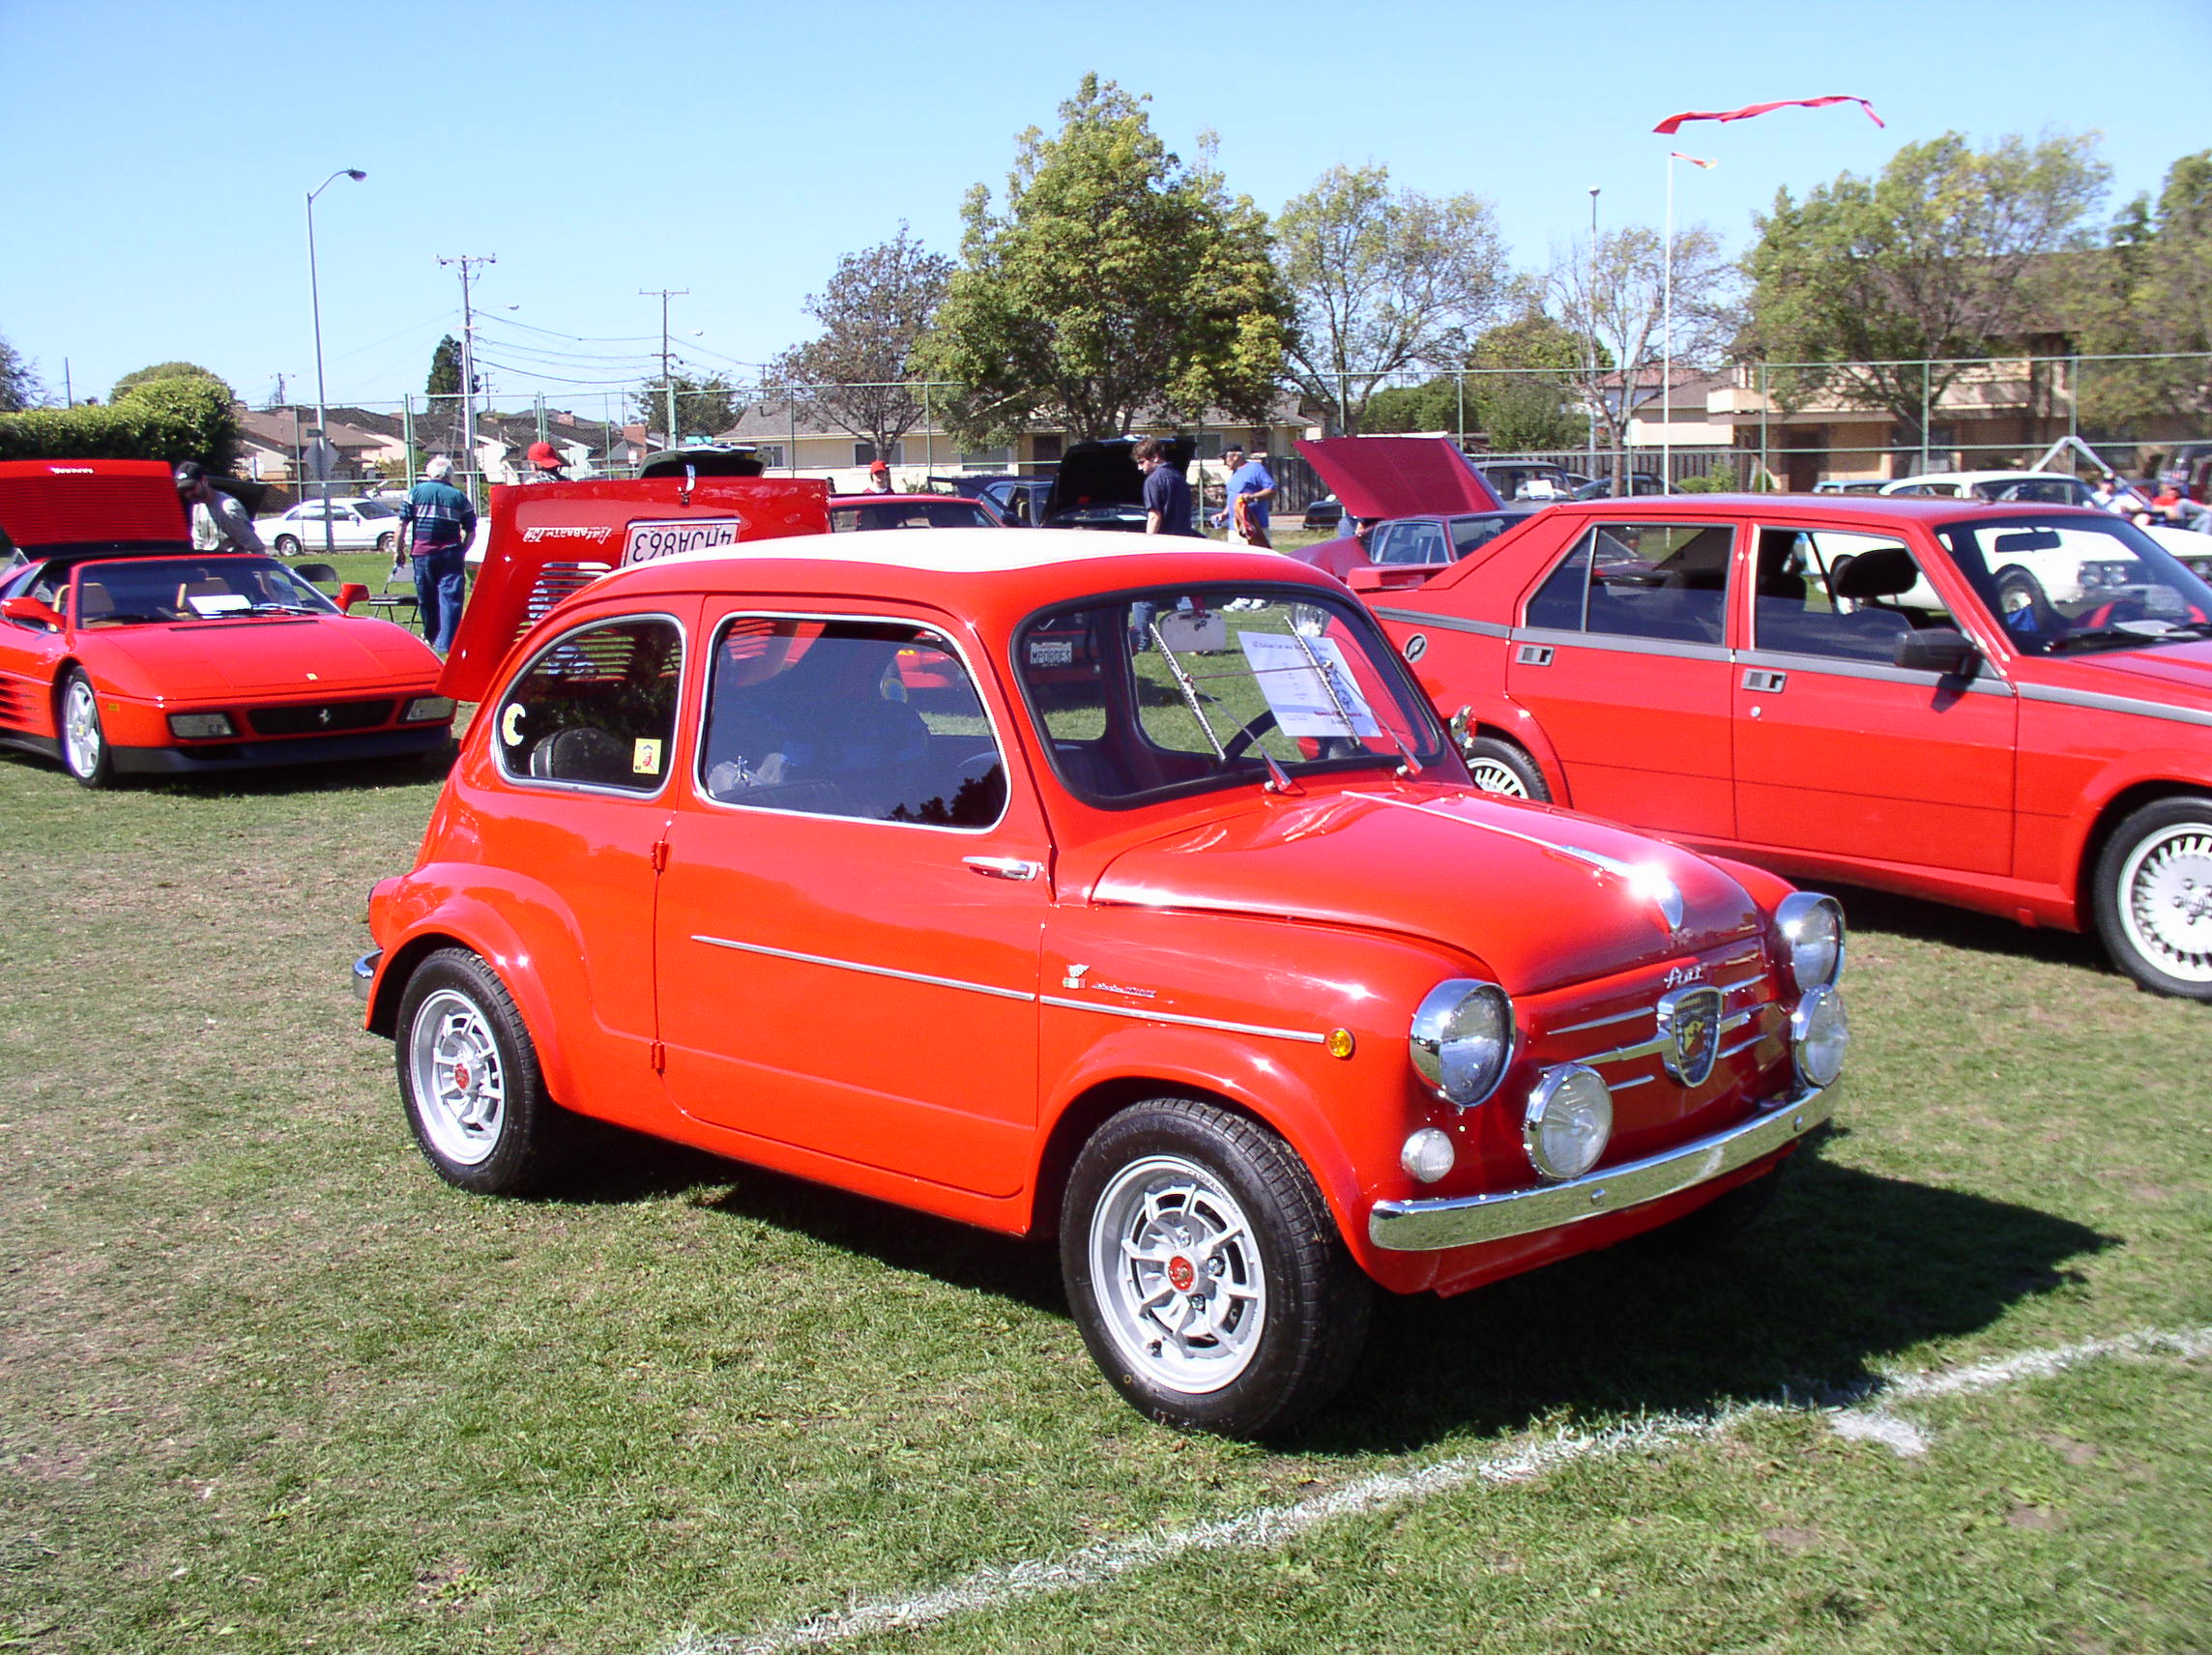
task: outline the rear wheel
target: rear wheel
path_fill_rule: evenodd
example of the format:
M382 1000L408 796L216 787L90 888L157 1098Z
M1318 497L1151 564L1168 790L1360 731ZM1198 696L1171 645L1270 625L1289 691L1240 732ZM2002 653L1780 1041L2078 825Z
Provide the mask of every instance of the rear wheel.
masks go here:
M542 1187L555 1170L571 1120L547 1097L533 1041L507 989L480 957L463 948L444 948L426 957L409 977L398 1010L394 1052L401 1095L418 1146L442 1177L458 1187L481 1194L517 1195Z
M65 679L60 699L61 752L69 773L84 787L97 789L112 786L115 775L111 748L106 744L94 686L82 669L72 669Z
M1279 1137L1240 1116L1196 1099L1165 1096L1131 1108L1107 1122L1085 1147L1073 1167L1062 1209L1062 1261L1070 1305L1095 1361L1121 1395L1147 1416L1176 1426L1247 1437L1282 1430L1322 1406L1343 1386L1365 1340L1372 1290L1339 1237L1333 1218L1303 1164Z
M1479 737L1466 748L1469 769L1475 785L1484 791L1547 803L1551 798L1549 787L1532 758L1515 743L1500 739Z
M1997 580L1998 605L2001 615L2007 617L2025 611L2040 616L2048 610L2047 595L2040 582L2028 571L2016 567L2009 567L2000 571Z
M391 555L396 546L396 535L392 532L385 532L378 536L375 542L375 550L382 555Z
M278 556L287 557L297 556L303 548L298 537L288 534L279 534L274 541L274 550Z
M2100 938L2116 965L2147 989L2179 997L2212 1001L2212 798L2191 796L2156 800L2122 820L2100 855L2094 880L2094 903Z

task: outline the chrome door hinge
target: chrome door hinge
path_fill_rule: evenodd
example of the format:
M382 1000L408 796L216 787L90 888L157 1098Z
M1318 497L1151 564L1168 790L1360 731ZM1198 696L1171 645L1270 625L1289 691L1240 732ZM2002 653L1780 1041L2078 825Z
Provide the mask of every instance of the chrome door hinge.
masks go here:
M669 857L669 843L665 838L654 842L651 853L651 867L657 873L665 870Z
M649 1057L652 1068L656 1073L664 1073L666 1066L666 1048L663 1042L653 1040L649 1046Z

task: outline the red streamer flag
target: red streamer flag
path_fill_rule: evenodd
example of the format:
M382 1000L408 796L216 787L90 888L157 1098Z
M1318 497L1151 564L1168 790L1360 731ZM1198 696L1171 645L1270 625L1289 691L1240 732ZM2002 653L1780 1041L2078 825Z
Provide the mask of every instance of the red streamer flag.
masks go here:
M1722 122L1730 122L1755 117L1784 107L1818 107L1846 102L1858 103L1878 128L1886 126L1867 99L1844 95L1834 95L1819 98L1778 101L1754 104L1728 111L1690 111L1670 116L1652 129L1655 133L1673 135L1686 122L1710 120Z

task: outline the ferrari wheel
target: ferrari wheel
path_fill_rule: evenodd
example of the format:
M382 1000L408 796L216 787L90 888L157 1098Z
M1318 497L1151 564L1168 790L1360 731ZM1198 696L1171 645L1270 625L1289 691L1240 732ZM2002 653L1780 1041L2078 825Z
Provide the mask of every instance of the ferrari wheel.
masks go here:
M1483 736L1470 742L1467 750L1467 761L1473 783L1483 791L1541 802L1550 802L1551 793L1541 771L1528 753L1510 741Z
M2147 989L2174 996L2212 1002L2212 798L2190 796L2157 800L2132 813L2116 828L2099 857L2094 883L2094 899L2099 934L2114 963Z
M1193 1098L1164 1097L1130 1108L1101 1126L1075 1160L1062 1208L1062 1261L1070 1305L1094 1359L1111 1382L1137 1409L1165 1424L1242 1437L1277 1432L1324 1405L1345 1382L1364 1342L1372 1289L1339 1237L1333 1217L1302 1163L1279 1137L1241 1116Z
M76 781L88 788L102 788L112 785L115 775L111 751L105 740L93 684L82 669L73 669L65 680L60 701L61 749L66 769Z
M533 1041L507 989L480 958L463 948L444 948L426 957L409 978L398 1009L395 1056L399 1087L412 1130L423 1154L445 1181L479 1194L517 1195L543 1186L557 1160L568 1119L546 1095Z

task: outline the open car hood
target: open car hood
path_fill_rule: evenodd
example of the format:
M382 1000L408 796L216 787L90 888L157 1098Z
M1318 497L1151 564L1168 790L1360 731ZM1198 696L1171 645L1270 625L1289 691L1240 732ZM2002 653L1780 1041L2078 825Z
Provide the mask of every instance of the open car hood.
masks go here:
M1344 437L1297 441L1296 446L1353 517L1382 519L1426 514L1448 514L1498 509L1501 502L1454 443L1442 437Z
M189 527L168 463L159 461L42 459L0 463L0 529L15 545L32 554L39 548L124 542L145 543L148 549L168 552L189 541Z
M1062 456L1048 494L1040 523L1048 523L1055 515L1081 508L1127 507L1142 510L1144 476L1133 459L1134 438L1072 444ZM1196 450L1195 440L1185 437L1163 439L1168 449L1167 463L1185 474Z
M1750 895L1716 864L1667 843L1548 807L1506 801L1457 788L1378 784L1301 799L1255 801L1246 811L1169 833L1117 856L1092 887L1092 901L1280 916L1284 891L1299 892L1299 918L1419 936L1474 954L1514 993L1534 992L1679 956L1760 932L1761 914Z

